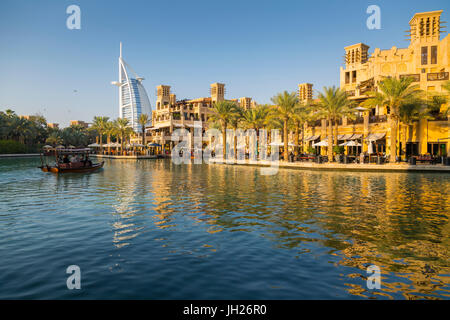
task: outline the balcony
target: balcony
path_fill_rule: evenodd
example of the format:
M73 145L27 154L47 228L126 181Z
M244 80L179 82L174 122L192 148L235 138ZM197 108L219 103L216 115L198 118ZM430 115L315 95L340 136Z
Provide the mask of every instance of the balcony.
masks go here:
M362 117L357 117L356 119L352 120L353 119L348 119L347 124L351 125L351 124L355 125L353 124L363 124L364 122L364 118Z
M405 75L400 75L400 79L407 78L412 78L414 79L413 82L420 82L420 74L403 74Z
M387 115L377 115L375 116L370 116L369 119L369 123L380 123L387 122Z
M356 95L356 94L355 90L353 90L345 92L347 93L347 96L352 97Z
M427 80L430 81L438 81L449 80L449 72L439 72L435 73L428 73L427 76Z

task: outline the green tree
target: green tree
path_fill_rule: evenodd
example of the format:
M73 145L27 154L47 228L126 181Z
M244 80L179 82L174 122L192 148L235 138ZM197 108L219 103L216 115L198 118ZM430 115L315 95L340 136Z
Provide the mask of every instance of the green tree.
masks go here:
M120 135L121 148L121 152L123 155L124 145L124 138L129 135L134 131L132 129L129 125L129 120L125 118L118 118L114 121L114 125L116 129L116 132Z
M397 139L400 116L400 110L406 105L414 105L421 102L422 96L423 94L418 85L412 85L414 79L409 77L398 79L390 77L385 79L378 84L378 91L374 92L370 92L366 93L369 97L363 104L372 107L377 106L388 106L390 111L390 162L395 162L397 154Z
M214 113L210 116L209 121L219 123L221 127L222 132L223 154L223 159L226 160L226 131L228 126L237 113L237 107L236 103L229 101L219 101L213 105Z
M303 152L304 131L303 129L304 125L311 117L311 104L303 102L299 102L296 106L293 113L292 118L294 125L295 135L295 139L294 143L296 144L294 151L295 156L299 155L298 154L300 141L300 130L302 133L302 140L301 138L302 144L301 151Z
M101 152L103 149L103 136L105 133L108 120L109 122L109 117L101 116L97 116L95 117L94 118L93 123L91 127L92 130L96 130L99 136L99 140L100 148Z
M149 122L149 116L146 114L141 114L139 118L139 124L141 125L142 141L142 145L145 145L145 127Z
M284 93L279 93L270 100L275 104L273 115L279 118L283 123L283 130L284 152L284 161L288 161L288 123L295 111L296 106L299 101L296 93L294 92L290 93L286 91L282 92Z
M348 115L351 111L351 104L347 97L346 92L334 86L332 87L324 87L322 92L319 93L318 97L319 101L318 108L318 115L326 119L328 123L328 145L327 149L329 162L333 162L333 145L337 145L337 130L338 120L342 117ZM333 133L333 123L335 127L334 134Z

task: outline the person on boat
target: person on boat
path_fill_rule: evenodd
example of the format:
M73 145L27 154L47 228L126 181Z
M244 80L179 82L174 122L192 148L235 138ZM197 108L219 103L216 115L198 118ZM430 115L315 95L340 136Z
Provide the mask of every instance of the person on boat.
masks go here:
M62 162L68 164L66 163L70 163L70 161L67 155L64 155L63 160Z
M87 166L90 167L92 166L92 161L90 160L88 155L85 155L85 157L83 161L82 161L85 167Z

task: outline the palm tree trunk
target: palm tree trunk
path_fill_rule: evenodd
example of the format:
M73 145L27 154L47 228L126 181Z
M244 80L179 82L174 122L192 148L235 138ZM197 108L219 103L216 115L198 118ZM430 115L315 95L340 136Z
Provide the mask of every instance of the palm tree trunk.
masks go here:
M302 128L302 140L301 138L302 143L301 148L301 152L304 153L304 130L305 126L303 123Z
M294 148L294 154L296 158L298 156L299 142L299 133L300 127L299 129L300 124L297 120L296 124L295 133L295 142L296 146Z
M333 162L333 148L332 125L332 121L330 116L328 119L329 123L329 127L328 128L329 132L328 141L328 161L329 163Z
M236 133L237 127L232 129L234 129L234 159L237 160L237 138Z
M391 119L391 127L390 146L390 163L395 163L396 157L396 153L397 133L397 120L393 119Z
M142 134L142 145L145 145L145 128L143 125Z
M223 160L225 161L227 157L226 152L226 138L227 124L225 124L227 123L223 124L222 129L223 127L223 133L222 131L223 137Z
M334 130L335 128L334 137L334 145L336 145L337 147L338 143L338 122L336 119L335 121Z
M121 155L123 155L124 154L123 149L123 145L124 143L123 138L124 140L123 134L121 134Z
M403 128L402 147L402 151L404 158L405 161L407 156L406 154L406 150L407 136L407 132L408 126L406 125L407 126L402 126Z
M99 133L99 138L100 150L102 154L103 152L103 146L102 139L102 135L103 134Z
M111 136L108 132L107 139L107 144L109 145L111 142ZM110 154L110 146L108 146L108 154Z
M283 129L284 138L283 136L284 142L284 161L288 161L288 121L286 118L284 121L284 131Z

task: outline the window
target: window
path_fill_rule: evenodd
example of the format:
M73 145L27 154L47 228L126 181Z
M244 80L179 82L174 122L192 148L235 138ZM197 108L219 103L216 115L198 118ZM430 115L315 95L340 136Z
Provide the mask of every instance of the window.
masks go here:
M406 145L406 155L407 157L411 156L415 156L419 155L419 143L415 142L407 142Z
M350 80L350 72L346 72L345 75L345 83L348 84L349 84Z
M352 82L355 83L356 81L357 76L357 72L355 71L353 71L352 74Z
M422 47L421 50L421 63L422 65L426 65L428 60L428 47Z
M428 143L427 146L427 153L434 155L445 155L446 153L446 143Z
M437 46L431 46L431 64L437 64Z

